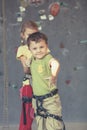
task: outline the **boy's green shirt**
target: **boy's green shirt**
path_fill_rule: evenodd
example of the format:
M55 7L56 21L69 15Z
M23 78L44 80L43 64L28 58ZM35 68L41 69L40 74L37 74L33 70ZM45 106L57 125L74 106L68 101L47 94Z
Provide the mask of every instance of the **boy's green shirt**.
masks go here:
M51 91L57 87L55 85L49 86L49 79L51 76L51 69L49 65L49 61L53 58L51 54L47 54L46 56L39 60L35 60L33 56L32 58L31 67L30 66L32 77L32 83L33 91L34 95L41 96L39 95L44 95L50 92Z

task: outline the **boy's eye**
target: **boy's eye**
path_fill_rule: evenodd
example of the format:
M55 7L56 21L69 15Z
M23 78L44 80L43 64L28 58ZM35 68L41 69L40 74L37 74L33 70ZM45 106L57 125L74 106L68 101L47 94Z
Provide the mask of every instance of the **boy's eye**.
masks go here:
M44 46L39 47L42 48L44 48Z

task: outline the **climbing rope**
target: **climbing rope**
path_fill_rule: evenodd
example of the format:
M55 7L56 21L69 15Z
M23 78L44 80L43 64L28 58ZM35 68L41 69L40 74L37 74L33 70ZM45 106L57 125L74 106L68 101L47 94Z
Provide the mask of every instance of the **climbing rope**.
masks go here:
M2 125L3 130L9 130L8 119L8 74L7 59L7 54L6 39L6 21L5 6L5 0L2 0L2 14L3 24L2 22L3 26L3 61L4 73L3 78L4 82L3 93L3 99L4 97L3 102L3 127Z

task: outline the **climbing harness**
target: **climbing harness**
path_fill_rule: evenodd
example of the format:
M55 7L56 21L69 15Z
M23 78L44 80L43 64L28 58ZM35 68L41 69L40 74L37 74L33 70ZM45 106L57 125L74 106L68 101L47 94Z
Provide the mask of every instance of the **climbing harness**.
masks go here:
M65 125L63 121L62 116L57 116L59 115L49 114L51 113L47 112L47 109L43 107L43 100L47 98L51 97L57 94L58 93L58 89L56 89L47 94L42 96L37 96L35 95L32 97L36 99L36 103L37 109L36 110L35 117L38 116L40 116L44 118L51 117L62 122L63 126L63 130L65 130Z

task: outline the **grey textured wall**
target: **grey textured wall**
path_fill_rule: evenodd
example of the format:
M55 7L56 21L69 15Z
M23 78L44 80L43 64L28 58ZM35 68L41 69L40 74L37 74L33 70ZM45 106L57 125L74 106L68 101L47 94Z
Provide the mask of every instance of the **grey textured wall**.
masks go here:
M58 86L63 108L63 116L65 121L69 121L73 122L76 121L87 122L87 1L85 0L62 0L63 4L64 5L61 5L59 14L57 15L53 21L45 20L43 21L42 26L42 31L47 34L49 41L49 47L53 55L59 60L61 67L60 72L58 78ZM6 43L7 67L8 75L7 73L8 79L8 92L7 96L8 100L8 107L7 105L8 113L8 119L10 123L14 124L19 122L19 119L21 107L21 102L19 96L19 88L20 88L22 84L23 72L22 67L20 62L16 60L16 52L17 48L20 44L20 24L17 23L16 19L16 15L19 10L18 6L19 4L17 0L16 2L9 0L10 1L7 0L6 3ZM1 17L0 19L0 105L0 125L2 122L3 117L4 97L4 73L5 75L4 69L3 54L4 56L3 45L3 23ZM47 10L46 11L46 15L48 15L48 7L51 2L51 1L46 4L38 7L34 7L30 6L26 11L26 13L24 17L25 20L30 19L37 21L40 21L38 14L38 10L43 9ZM1 7L0 12L2 17L2 12ZM3 2L0 0L1 4Z

